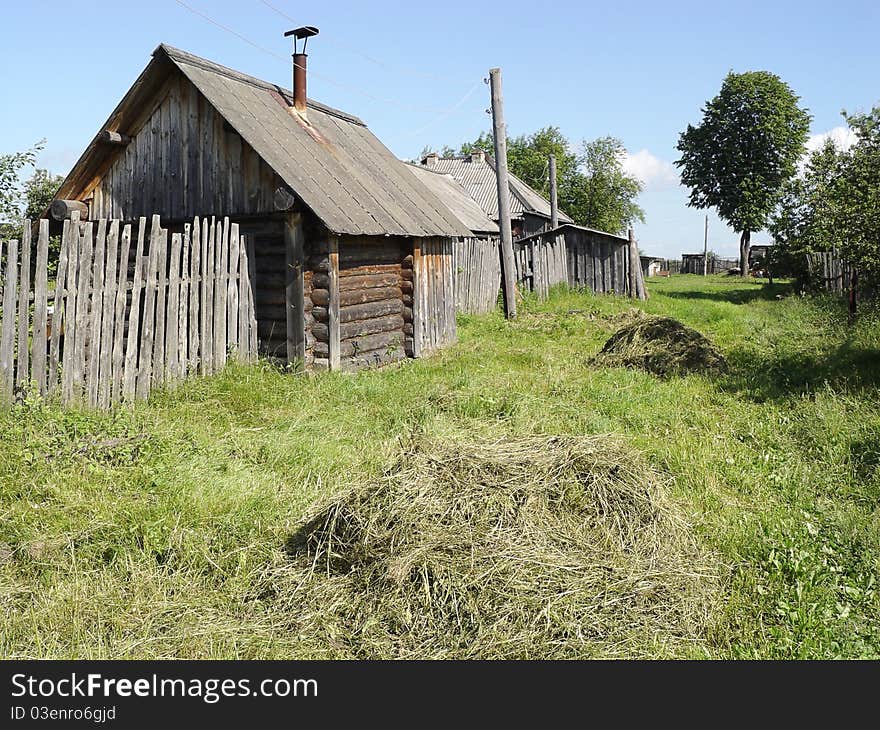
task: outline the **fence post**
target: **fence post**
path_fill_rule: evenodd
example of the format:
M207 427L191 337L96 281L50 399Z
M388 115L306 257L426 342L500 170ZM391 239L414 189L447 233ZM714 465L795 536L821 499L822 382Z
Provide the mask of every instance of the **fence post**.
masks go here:
M32 339L32 351L31 356L33 377L37 385L40 395L47 395L47 314L48 254L49 232L48 220L42 218L39 223L39 232L35 272L34 301L34 321Z
M6 270L4 280L2 307L2 325L0 325L0 400L11 400L14 392L14 359L17 281L18 277L18 240L9 240L7 244Z
M21 260L19 280L18 320L17 373L17 385L19 389L27 388L30 382L29 371L29 326L30 322L29 309L31 256L31 221L27 219L24 223L21 245Z

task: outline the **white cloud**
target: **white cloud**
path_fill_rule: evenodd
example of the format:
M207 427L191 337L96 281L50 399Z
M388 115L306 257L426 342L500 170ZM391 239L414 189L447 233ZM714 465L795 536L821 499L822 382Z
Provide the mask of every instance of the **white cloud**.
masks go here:
M853 145L856 139L855 133L848 126L838 126L828 131L810 136L806 145L809 152L819 149L828 139L833 141L838 150L846 151Z
M634 154L627 151L623 161L623 167L630 174L640 179L643 183L646 191L667 190L679 186L679 176L674 166L670 162L660 159L645 148Z

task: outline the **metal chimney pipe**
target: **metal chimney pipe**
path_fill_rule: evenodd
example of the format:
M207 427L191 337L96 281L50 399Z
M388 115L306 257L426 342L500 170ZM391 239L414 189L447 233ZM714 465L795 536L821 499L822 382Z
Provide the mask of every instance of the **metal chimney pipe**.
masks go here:
M307 54L303 53L295 53L293 56L293 92L294 108L301 113L306 111L307 103Z
M305 26L284 33L285 37L293 37L293 97L295 110L302 114L306 112L307 102L307 57L305 52L308 38L317 35L320 31L314 26ZM302 40L302 49L298 50L298 40Z

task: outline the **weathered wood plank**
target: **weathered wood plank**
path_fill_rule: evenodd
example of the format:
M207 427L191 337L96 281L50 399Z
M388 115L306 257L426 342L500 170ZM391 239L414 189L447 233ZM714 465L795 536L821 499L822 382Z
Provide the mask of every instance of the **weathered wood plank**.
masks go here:
M47 380L47 393L54 393L58 388L58 367L61 360L61 333L67 316L64 305L64 298L71 251L76 249L79 226L79 216L77 212L69 221L65 221L63 225L62 242L56 274L51 331L49 369Z
M88 313L88 339L86 353L85 382L85 389L88 405L92 408L97 408L98 402L100 355L100 345L104 304L105 266L106 255L106 232L107 220L103 218L97 222L97 232L94 250L90 294L90 305Z
M179 320L180 298L180 274L182 239L182 235L178 233L173 233L172 238L167 284L167 313L164 324L164 332L157 332L158 337L164 337L165 369L164 380L173 382L179 378Z
M166 229L163 238L163 242L159 249L159 255L157 273L155 320L151 383L150 390L165 382L166 376L166 337L167 323L168 267L168 233Z
M238 301L239 305L238 324L239 328L238 339L241 359L246 362L250 361L252 357L250 331L250 280L248 268L247 243L248 238L242 238L239 247L239 262Z
M6 252L6 267L4 281L2 305L2 323L0 323L0 401L11 401L14 394L14 354L16 331L16 299L18 279L18 257L19 241L10 239L7 243Z
M92 273L94 253L94 225L90 222L84 225L77 268L75 317L69 320L65 336L66 340L71 328L75 330L72 364L72 375L67 402L77 401L81 400L85 383L87 360L87 346L90 335L90 288L92 284ZM65 368L67 362L65 356Z
M239 344L239 304L238 300L239 292L240 234L238 224L234 223L231 225L228 261L228 274L226 299L227 305L226 317L227 321L227 347L234 352L237 360L243 360Z
M339 238L334 236L329 239L330 246L329 257L329 285L330 299L328 307L329 365L330 370L338 370L340 366L340 334L339 327L340 323L339 288Z
M203 345L201 374L210 374L214 372L214 338L213 331L214 313L215 265L216 257L215 242L217 227L216 220L212 216L210 226L206 226L206 245L203 245L202 254L202 285L203 289L202 324L202 341Z
M110 403L110 393L112 386L112 349L117 286L117 269L119 221L114 219L110 224L106 240L106 251L104 281L104 291L102 299L100 342L98 349L98 364L96 377L98 390L96 404L99 408L107 408Z
M30 319L29 312L32 234L30 220L26 220L24 224L21 245L21 260L19 280L17 353L17 387L22 390L30 387L29 362L29 331Z
M259 339L258 337L256 313L255 300L256 280L256 261L254 237L250 236L247 239L246 251L247 259L248 283L248 303L250 347L251 359L255 360L257 356Z
M125 359L122 396L125 401L130 402L136 398L136 384L140 361L140 357L141 309L141 297L144 286L144 275L143 258L150 252L147 248L146 217L140 217L138 227L138 236L135 246L135 261L133 279L131 303L129 314L128 332L125 353Z
M125 314L128 284L128 270L131 242L132 225L125 225L122 231L117 278L114 301L112 344L111 353L109 403L113 404L121 401L124 373L124 359Z
M304 261L304 238L301 213L293 213L286 216L284 228L285 252L285 313L287 344L287 359L288 365L302 364L305 357L304 283L303 265ZM329 288L333 274L326 275ZM336 284L338 292L338 258Z
M31 357L32 365L32 378L36 384L40 395L47 395L47 361L48 291L48 271L49 220L41 219L39 225L35 274L34 297L34 309Z
M214 336L214 361L215 373L225 366L227 357L226 328L226 288L228 252L230 233L230 224L228 218L223 218L222 225L218 225L217 232L215 259L215 267L214 322L213 326Z
M60 288L64 292L63 315L64 339L59 363L61 367L61 380L60 389L62 402L70 402L73 397L73 387L76 327L79 261L82 232L77 213L76 223L72 218L70 229L69 255L66 270L65 283ZM53 333L56 328L53 322Z
M190 264L189 314L188 321L189 337L188 347L189 357L188 370L194 373L198 371L200 352L200 313L203 312L201 298L203 288L201 284L201 273L202 227L201 222L197 216L193 223L191 246Z
M189 336L189 302L191 238L192 230L190 224L185 224L184 229L181 254L181 270L178 299L179 303L178 310L178 369L177 376L182 379L187 377L189 366L189 354L188 350Z
M161 229L159 215L154 215L151 222L150 245L147 274L145 280L144 306L143 311L136 391L136 397L141 400L147 399L150 391L153 374L153 364L154 344L156 328L156 303L158 284L158 269L161 250L167 247L167 230Z

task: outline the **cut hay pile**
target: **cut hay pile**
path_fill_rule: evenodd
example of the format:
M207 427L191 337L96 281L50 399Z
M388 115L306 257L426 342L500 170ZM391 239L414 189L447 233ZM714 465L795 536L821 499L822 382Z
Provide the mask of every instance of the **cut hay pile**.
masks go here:
M626 443L606 437L536 437L495 442L430 442L409 451L380 483L354 492L320 510L291 540L295 594L290 596L290 610L297 615L296 631L320 653L363 658L555 658L680 655L703 632L714 594L715 579L666 493L665 483Z
M703 335L672 318L654 316L637 319L621 328L608 340L599 354L591 361L595 364L608 367L627 367L641 369L661 376L682 375L690 373L718 373L727 370L726 361L718 349Z

